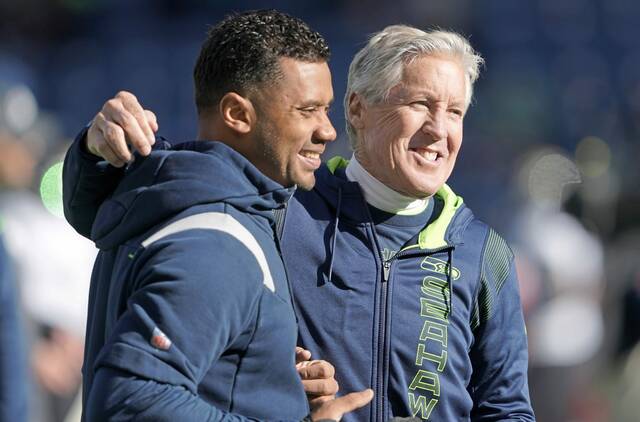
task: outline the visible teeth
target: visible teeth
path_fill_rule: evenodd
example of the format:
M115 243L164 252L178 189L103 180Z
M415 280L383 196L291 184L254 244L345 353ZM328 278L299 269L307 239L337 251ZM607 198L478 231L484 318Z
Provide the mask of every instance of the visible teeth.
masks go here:
M303 151L299 153L304 157L312 159L318 159L320 158L320 154L315 152L307 151Z
M411 148L411 150L417 153L423 157L425 159L429 161L436 161L438 157L438 153L436 152L428 151L427 149L423 148Z

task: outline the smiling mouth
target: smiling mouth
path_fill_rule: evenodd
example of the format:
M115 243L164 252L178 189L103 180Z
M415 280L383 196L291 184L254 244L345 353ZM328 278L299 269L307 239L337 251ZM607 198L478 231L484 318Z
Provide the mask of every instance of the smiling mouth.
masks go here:
M442 157L438 152L430 151L426 149L422 148L409 148L409 150L415 153L427 161L431 162L435 162L440 158Z
M320 153L316 152L308 151L302 151L298 154L306 158L314 160L319 160L320 158Z
M303 164L305 168L306 167L308 171L315 171L321 166L322 162L320 157L321 153L313 151L306 150L302 150L298 154Z

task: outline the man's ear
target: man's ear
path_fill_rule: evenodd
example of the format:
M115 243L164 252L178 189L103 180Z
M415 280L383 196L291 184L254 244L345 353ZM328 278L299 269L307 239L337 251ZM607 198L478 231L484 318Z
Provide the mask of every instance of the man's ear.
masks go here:
M223 124L232 130L240 134L246 134L250 132L254 126L256 121L256 114L254 106L250 100L234 92L228 92L220 99L219 106Z
M353 92L350 95L348 105L348 115L349 121L354 128L358 129L362 129L364 126L364 115L366 111L366 105L361 97L357 93Z

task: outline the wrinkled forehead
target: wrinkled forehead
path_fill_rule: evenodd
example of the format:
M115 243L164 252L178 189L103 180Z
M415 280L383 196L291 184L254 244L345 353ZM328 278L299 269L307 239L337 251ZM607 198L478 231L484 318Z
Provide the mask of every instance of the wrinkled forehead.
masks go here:
M467 95L469 82L460 59L450 55L428 55L424 54L416 57L403 63L397 78L397 82L390 87L387 98L400 97L423 94L451 97L455 99L465 100Z

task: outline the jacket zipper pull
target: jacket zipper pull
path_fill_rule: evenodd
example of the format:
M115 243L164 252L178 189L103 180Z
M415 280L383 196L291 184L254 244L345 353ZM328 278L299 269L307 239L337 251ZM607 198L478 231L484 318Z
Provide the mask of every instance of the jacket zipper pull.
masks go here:
M389 261L384 261L383 264L383 281L386 282L387 282L389 278L391 262Z

